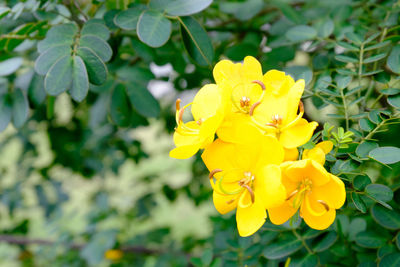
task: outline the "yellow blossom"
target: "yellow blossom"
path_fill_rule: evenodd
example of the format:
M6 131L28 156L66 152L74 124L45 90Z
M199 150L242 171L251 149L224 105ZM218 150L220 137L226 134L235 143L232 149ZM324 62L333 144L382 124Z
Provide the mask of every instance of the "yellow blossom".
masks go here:
M214 205L218 212L224 214L237 208L236 217L238 231L241 236L247 236L251 235L255 232L264 224L266 216L266 209L279 206L284 202L286 195L285 189L281 182L279 165L282 161L284 156L283 148L275 138L265 136L264 138L256 140L252 144L248 143L247 145L228 143L218 139L204 150L202 158L207 167L210 171L210 181L214 189L213 196Z
M220 89L214 84L209 84L200 89L194 98L193 102L181 108L180 105L180 99L177 100L176 105L176 118L177 126L173 137L176 148L170 151L170 157L181 159L189 158L195 154L199 149L203 148L209 144L214 140L215 133L224 118L226 107L226 97L224 97L224 91ZM191 110L194 120L185 123L182 119L185 109L191 105Z
M106 251L104 256L106 257L104 258L115 261L121 259L123 256L123 252L121 250L115 249L111 249Z
M325 160L325 154L329 152L332 148L332 143L328 141L320 143L314 148L310 150L306 150L301 161L285 162L281 164L282 180L287 192L286 200L281 206L268 209L271 222L275 224L281 224L285 222L299 210L300 215L309 226L314 229L321 230L328 228L334 221L336 214L336 209L341 208L345 201L346 195L344 183L337 177L327 172L322 165ZM323 162L322 157L321 151L323 154Z

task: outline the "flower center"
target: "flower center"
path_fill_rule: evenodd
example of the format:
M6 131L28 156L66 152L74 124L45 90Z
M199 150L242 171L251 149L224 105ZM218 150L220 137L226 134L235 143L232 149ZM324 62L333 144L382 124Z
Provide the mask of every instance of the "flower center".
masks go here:
M252 184L255 178L255 176L250 172L244 172L244 178L243 178L238 182L239 186L243 187L243 188L247 189L251 196L251 200L253 204L255 200L254 190L253 192L252 188Z
M250 98L245 96L241 96L243 97L240 99L240 105L243 109L243 107L248 107L250 104Z

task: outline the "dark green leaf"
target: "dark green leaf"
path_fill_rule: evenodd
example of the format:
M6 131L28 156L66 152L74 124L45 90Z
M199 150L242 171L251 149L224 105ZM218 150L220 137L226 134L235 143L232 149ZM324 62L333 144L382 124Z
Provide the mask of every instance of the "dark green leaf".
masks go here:
M89 80L92 84L99 85L105 82L107 78L107 69L105 65L101 59L96 54L93 50L87 47L80 47L78 50L77 54L82 58L85 64L88 73L89 79Z
M294 23L299 24L303 23L303 19L301 15L294 9L288 4L283 1L278 0L274 0L273 2L272 0L272 5L276 6L284 15L285 17Z
M400 266L400 253L398 252L393 252L395 253L388 254L383 257L379 263L378 267L395 267Z
M378 144L374 142L367 141L365 141L360 144L360 146L359 144L356 150L356 154L360 157L363 158L367 157L370 151L378 147Z
M388 229L392 230L396 230L400 229L400 215L397 211L393 210L390 210L380 205L375 204L371 209L371 214L375 221L382 226Z
M80 40L79 45L82 47L87 47L93 50L100 59L104 62L106 62L110 60L112 55L112 50L108 43L102 39L96 36L92 35L84 35Z
M12 107L8 94L2 94L4 95L0 95L0 132L4 131L10 122L11 120L12 111Z
M363 41L363 40L359 35L354 33L355 32L348 32L346 33L345 34L346 38L352 42L357 45L361 45Z
M75 56L73 61L72 74L72 86L70 92L72 98L77 101L80 102L85 98L88 92L89 87L88 74L84 63L81 57L77 56Z
M396 94L398 95L389 96L388 99L388 103L395 108L400 109L400 94Z
M332 20L329 19L325 21L318 30L318 35L323 38L325 38L331 35L334 29L334 24Z
M388 41L383 41L385 42L381 42L374 45L369 46L365 48L364 47L364 51L368 51L381 48L390 44L392 42Z
M135 4L130 8L119 13L114 19L115 24L125 30L134 30L136 29L139 17L142 12L142 11L146 9L146 6L141 4Z
M384 185L380 184L370 184L366 186L365 191L367 195L379 203L384 205L384 206L388 205L385 203L393 199L393 193L391 189L388 187Z
M24 93L20 89L16 89L13 93L12 100L12 119L13 123L16 128L20 128L26 121L28 117L29 107L28 101Z
M358 47L348 43L340 41L339 40L337 44L342 47L349 51L359 51L359 48Z
M398 88L388 88L384 89L381 89L380 92L385 95L396 95L400 93L400 89Z
M360 127L363 131L368 132L372 131L375 127L375 126L369 119L365 118L364 118L359 121L359 123Z
M291 41L296 42L300 42L312 39L316 37L317 33L317 31L313 28L309 26L305 25L299 25L289 29L286 33L286 37Z
M147 89L147 88L142 86L138 84L130 84L127 88L127 93L129 97L130 101L132 105L138 112L140 114L146 117L158 117L160 112L160 107L158 102L153 96Z
M352 192L351 194L351 198L353 202L353 203L357 209L363 213L366 213L366 207L364 202L361 198L356 192Z
M109 29L103 24L102 23L92 22L88 22L87 24L86 22L81 31L81 35L82 37L86 35L94 35L106 41L109 39L110 33Z
M280 259L292 254L298 250L302 247L302 242L299 240L295 238L291 238L290 240L281 240L275 243L266 246L263 252L263 255L268 259Z
M58 60L49 70L45 77L44 86L47 93L54 96L59 95L70 87L72 80L72 56L66 55Z
M395 240L397 248L400 250L400 232L398 232L396 236L396 240Z
M387 61L387 65L391 71L392 71L397 74L400 74L400 45L398 45L394 47L388 57Z
M194 14L199 12L203 10L209 6L212 2L212 0L193 0L189 1L185 0L152 0L150 3L150 7L159 10L164 11L170 15L175 16L186 16Z
M338 238L338 237L335 231L329 231L313 246L313 251L317 252L321 252L326 250L330 248L336 241Z
M139 18L137 32L139 39L143 42L152 47L159 47L167 42L170 36L171 32L171 22L160 13L156 11L148 10L150 11L144 11Z
M181 31L183 42L188 53L193 59L201 65L211 65L213 60L214 54L213 47L209 37L206 32L196 20L191 17L183 17L180 19L181 25Z
M354 218L349 225L348 230L348 237L350 241L354 241L357 234L366 230L367 228L367 224L365 219L363 218L357 217L359 218Z
M358 61L358 59L351 57L343 55L336 55L335 58L336 60L347 63L357 63Z
M291 261L289 266L292 267L313 267L318 266L318 256L314 254L308 254L300 258L294 258L293 261Z
M74 38L78 31L78 27L74 24L69 23L71 24L63 24L56 26L52 27L47 33L46 38L38 43L38 49L39 53L42 53L48 49L55 46L62 45L72 45Z
M126 127L130 125L131 123L131 109L129 105L128 98L127 94L126 96L125 86L121 84L118 84L114 89L111 98L111 103L110 112L111 118L113 122L122 127Z
M380 147L376 148L369 152L369 156L379 162L386 164L392 164L396 163L400 161L400 148L395 147L391 147L387 146L389 147Z
M363 231L365 232L361 232L356 235L355 240L357 244L363 247L370 248L378 248L384 244L385 242L385 238L378 234L373 232L369 232Z
M382 122L382 118L380 116L381 112L378 110L373 110L368 113L368 117L373 123L378 124Z
M60 58L70 54L71 52L71 47L68 45L57 45L59 46L54 46L48 49L38 57L35 63L35 70L38 74L43 75L45 75L49 70L54 63Z
M236 2L220 2L219 5L219 9L224 13L230 14L234 15L237 19L244 21L248 20L252 18L259 13L262 8L264 4L262 0L244 0L246 1Z
M386 55L386 53L380 53L382 54L378 54L370 57L363 60L363 63L367 63L365 64L375 62L385 57Z

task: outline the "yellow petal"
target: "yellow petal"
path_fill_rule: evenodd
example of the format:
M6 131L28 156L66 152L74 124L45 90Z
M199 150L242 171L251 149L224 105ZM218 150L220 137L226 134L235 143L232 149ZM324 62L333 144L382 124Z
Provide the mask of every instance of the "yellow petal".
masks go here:
M294 80L288 75L281 71L274 70L270 70L264 75L263 80L266 87L267 92L272 92L272 94L277 95L286 95L290 87L294 84Z
M312 159L316 161L322 165L324 165L325 161L325 155L324 151L320 148L319 147L315 147L309 150L307 149L306 148L303 152L302 159Z
M286 198L286 191L281 181L281 171L279 166L270 164L264 167L257 171L255 178L254 185L254 193L260 197L263 203L264 208L268 209L282 205Z
M282 146L276 138L269 136L264 136L258 140L254 138L252 143L249 143L249 149L252 149L254 155L258 150L258 156L253 161L256 162L255 169L258 169L268 164L274 164L278 165L282 163L284 158L284 150Z
M237 168L235 165L236 161L235 154L235 145L231 143L227 143L222 141L221 139L216 139L213 143L206 147L201 157L209 171L216 169L220 169L226 171L231 170Z
M246 56L244 59L242 68L244 81L246 83L250 83L255 80L261 80L263 76L261 64L258 61L258 60L251 56Z
M282 144L285 148L295 148L300 146L308 142L312 136L314 131L318 124L317 122L313 122L309 123L304 119L301 119L297 124L293 126L282 131L279 139Z
M294 148L290 149L284 149L284 161L294 161L298 159L299 152L298 152L297 148Z
M324 141L319 143L315 146L323 150L324 153L327 154L333 149L333 143L330 141Z
M190 121L192 122L184 123L185 127L196 130L197 131L195 131L190 134L184 134L189 132L185 130L182 125L178 126L178 129L174 132L173 139L176 146L180 146L189 145L196 143L200 143L201 142L200 138L199 133L197 130L200 127L194 121ZM180 133L182 132L183 134Z
M238 200L238 196L236 195L226 195L220 194L215 191L213 193L213 202L216 209L219 213L224 214L225 214L235 209L237 205Z
M225 83L227 83L231 86L238 82L240 79L239 71L240 73L241 64L236 64L231 61L227 60L223 60L218 62L215 66L213 70L213 74L215 81L218 85Z
M267 215L265 209L262 204L262 201L255 195L255 202L249 206L245 208L243 208L238 205L236 214L236 218L239 235L243 237L249 236L253 234L260 228L261 228L265 221Z
M207 84L199 90L194 98L193 103L191 109L192 114L196 122L201 119L206 119L216 115L218 109L220 109L223 104L223 100L222 97L221 92L216 84Z
M275 224L279 225L284 223L290 219L296 212L297 210L293 208L292 202L290 201L285 201L282 205L275 208L272 208L268 209L268 211L269 217L272 223Z
M330 181L330 174L325 170L323 166L316 162L307 158L306 160L295 161L290 163L283 171L284 175L288 177L293 183L298 183L306 179L310 179L313 187L316 186L322 186Z
M330 178L331 178L329 182L321 186L314 189L313 190L312 194L316 200L317 199L323 200L336 209L338 209L342 207L345 202L346 196L345 186L342 180L335 176L331 174L330 173Z
M169 156L173 158L180 159L186 159L192 157L200 148L200 144L195 144L191 145L187 145L181 146L175 148L169 152Z
M318 199L314 199L316 198L312 195L310 195L306 194L303 201L302 208L307 209L308 213L314 216L321 216L323 215L331 209L334 207L329 207L329 205L325 202L324 201L325 204L318 202Z
M289 122L293 120L297 115L298 108L301 97L303 94L305 86L305 82L302 78L293 84L289 90L288 95L288 102L287 104L288 106L286 115Z
M301 215L308 226L314 229L319 230L323 230L327 228L334 222L336 214L336 210L332 208L322 216L315 216L309 212L308 208L303 208L303 204L301 210Z

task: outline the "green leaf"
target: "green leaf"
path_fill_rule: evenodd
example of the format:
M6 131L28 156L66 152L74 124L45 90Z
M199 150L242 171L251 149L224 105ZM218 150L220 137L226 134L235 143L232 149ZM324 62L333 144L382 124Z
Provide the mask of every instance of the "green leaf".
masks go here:
M361 232L356 235L355 240L358 245L362 247L369 248L378 248L382 246L385 242L385 238L378 234L377 233L364 231L365 232Z
M102 39L96 36L92 35L86 35L82 37L81 38L79 43L80 47L86 47L92 49L100 59L104 62L106 62L110 60L112 55L112 50L108 43Z
M0 77L2 76L6 76L12 74L16 71L17 71L20 66L21 66L23 62L23 58L19 57L14 57L0 62Z
M159 10L164 11L168 14L174 16L186 16L194 14L199 12L207 8L212 2L212 0L193 0L189 1L185 0L151 0L150 3L150 7Z
M152 47L159 47L165 44L168 40L170 36L171 32L171 22L159 12L150 10L148 11L144 11L139 18L137 32L139 39L143 42Z
M99 265L104 258L104 253L109 249L113 247L116 241L116 231L110 230L97 233L93 236L88 244L82 249L80 253L81 257L85 259L90 265Z
M362 130L366 132L368 132L372 131L375 127L375 126L369 119L365 118L364 118L359 121L359 125Z
M179 19L181 23L181 32L183 41L185 48L190 56L200 65L207 65L211 66L213 60L214 54L213 47L211 41L206 32L201 26L194 18L190 17L183 17Z
M335 81L338 87L338 88L343 89L347 87L352 80L352 77L350 76L345 76L339 75L335 77Z
M74 38L78 31L78 27L74 24L71 23L67 24L63 24L56 26L52 27L46 34L46 38L38 43L38 49L39 53L42 53L48 49L55 46L62 45L72 45Z
M385 95L396 95L400 93L400 89L396 88L388 88L384 89L381 89L380 92Z
M371 209L371 214L375 221L382 226L388 229L392 230L396 230L400 229L400 215L397 211L393 210L390 210L380 205L375 204Z
M86 96L88 92L89 87L88 74L84 63L81 57L77 56L75 56L73 61L72 72L72 86L70 92L72 98L78 102L81 102Z
M290 67L285 67L284 70L287 74L291 75L295 80L304 79L306 85L310 84L310 83L312 80L313 74L312 70L308 67L304 66L288 66Z
M400 253L398 252L393 252L395 253L391 253L384 256L379 263L378 267L395 267L400 266Z
M380 53L382 54L378 54L370 57L363 60L363 63L367 63L365 64L375 62L385 57L386 55L386 53Z
M71 84L72 80L72 58L70 55L66 55L58 60L49 70L45 77L44 85L46 92L50 95L55 96L60 94L69 88Z
M11 120L12 110L12 106L8 94L2 94L4 95L0 95L0 132L4 131L7 127Z
M96 54L93 50L87 47L80 47L77 52L77 53L83 60L85 64L88 73L89 79L89 80L92 84L99 85L105 82L107 78L107 69L103 61Z
M386 164L392 164L396 163L400 161L400 148L387 146L388 147L380 147L376 148L369 152L369 156L379 162Z
M313 251L317 252L321 252L326 250L330 248L336 241L338 238L338 236L335 231L330 231L326 233L325 234L313 247Z
M141 4L133 4L130 8L119 13L114 19L115 24L119 26L121 28L125 30L134 30L136 29L139 17L142 12L142 11L146 9L146 6Z
M240 20L245 21L249 20L258 14L264 5L263 0L244 0L246 1L236 2L220 2L219 5L219 9L221 12L234 15L234 17Z
M397 74L400 74L400 45L398 45L394 47L388 57L387 61L387 65L391 71L392 71Z
M373 123L378 124L382 122L382 118L380 117L381 111L377 110L373 110L368 113L368 117Z
M212 249L205 249L201 257L201 258L203 265L208 266L211 264L213 257L213 253Z
M335 58L336 60L347 63L358 63L358 59L352 57L341 55L336 55Z
M111 98L110 115L113 122L122 127L128 127L131 123L131 109L129 105L128 98L127 94L126 96L125 86L121 84L118 84L113 90Z
M286 37L291 41L296 42L300 42L313 39L314 38L317 36L317 31L313 28L309 26L305 25L300 25L293 27L286 32Z
M13 123L16 128L20 128L26 121L28 117L29 107L28 101L24 93L20 89L16 89L13 93L12 98L12 117Z
M359 218L354 218L350 223L348 229L348 237L350 241L354 241L357 234L366 230L367 228L367 224L365 219L363 218L357 217Z
M398 95L389 96L388 99L388 103L395 108L400 109L400 94L396 94Z
M367 157L370 151L378 147L378 144L374 142L366 141L364 141L357 146L356 153L360 158L364 158Z
M1 19L10 13L11 9L10 11L10 8L6 7L0 7L0 19Z
M263 252L264 257L271 260L276 259L280 259L290 255L298 250L302 247L302 242L296 238L292 238L287 240L279 240L278 242L270 244L266 246Z
M45 75L49 70L54 63L60 58L70 54L71 52L71 47L68 45L58 45L60 46L55 46L48 49L43 53L39 56L35 62L35 70L38 74L43 75Z
M109 29L103 24L102 23L92 22L86 22L81 31L81 35L82 37L88 35L94 35L106 41L109 39L110 33Z
M160 107L158 102L153 96L147 89L147 88L142 86L138 84L130 84L127 88L127 93L129 97L131 103L138 113L146 117L158 117L160 113Z
M340 41L338 41L337 44L342 47L349 51L359 51L359 48L358 47L348 43Z
M334 22L330 19L328 19L322 24L318 30L318 35L323 38L325 38L329 36L333 33L334 27Z
M308 254L303 257L293 259L290 264L289 266L292 267L313 267L318 266L318 256L314 254Z
M361 45L363 41L363 39L358 35L353 32L347 32L346 34L345 32L345 37L350 41L357 45Z
M384 185L380 184L370 184L366 186L365 191L368 196L373 199L377 202L385 206L389 206L385 203L393 199L393 194L392 190L388 187Z
M381 48L386 46L392 43L389 41L383 41L385 42L381 42L374 45L369 46L365 48L364 47L364 51L368 51Z
M396 236L396 240L395 240L397 248L400 250L400 232L398 232Z
M366 206L364 202L356 192L352 192L351 194L351 198L353 203L358 210L363 213L366 213Z

